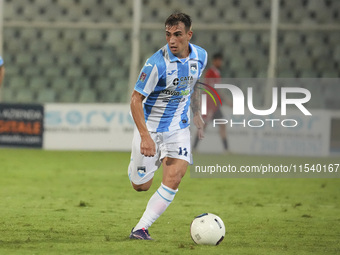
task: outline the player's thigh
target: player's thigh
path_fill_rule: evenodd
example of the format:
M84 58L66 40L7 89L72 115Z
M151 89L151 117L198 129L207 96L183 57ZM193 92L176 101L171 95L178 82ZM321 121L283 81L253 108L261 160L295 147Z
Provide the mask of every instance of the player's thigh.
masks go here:
M149 182L153 177L155 172L159 167L161 163L160 160L159 147L156 142L156 155L153 157L146 157L141 154L140 148L140 144L141 140L138 130L135 130L133 139L132 144L132 148L130 162L128 169L129 178L132 183L136 185L140 185ZM156 140L156 136L155 132L150 134L154 141Z
M168 186L172 188L177 189L182 177L184 176L188 166L188 164L192 162L191 147L190 132L189 128L173 131L166 134L163 138L164 140L162 145L160 146L163 169L163 183Z

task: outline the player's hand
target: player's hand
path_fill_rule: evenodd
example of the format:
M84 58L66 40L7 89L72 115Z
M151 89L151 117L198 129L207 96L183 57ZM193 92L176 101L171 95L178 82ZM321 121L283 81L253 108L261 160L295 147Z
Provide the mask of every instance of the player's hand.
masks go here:
M204 129L205 123L201 115L201 114L198 113L194 115L193 119L194 123L198 130L198 137L200 140L204 138Z
M156 148L155 143L149 134L148 136L142 137L140 146L141 154L147 157L151 157L155 156L156 152Z

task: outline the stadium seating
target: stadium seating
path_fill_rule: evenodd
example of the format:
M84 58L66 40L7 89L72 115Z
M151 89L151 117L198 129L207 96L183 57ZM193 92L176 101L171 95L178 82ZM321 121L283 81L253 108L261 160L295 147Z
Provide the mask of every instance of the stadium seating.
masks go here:
M83 89L83 87L79 93L79 97L78 102L81 103L95 103L96 101L96 91L94 91L90 89Z
M36 102L40 103L55 102L56 100L56 94L55 90L54 90L50 88L46 88L48 89L41 90L37 92L37 97Z
M133 0L118 0L113 4L113 0L32 0L25 4L21 1L4 0L3 56L6 64L6 74L2 94L3 100L15 102L27 102L31 100L65 102L126 102L131 52L131 30L125 26L131 23L133 15ZM225 63L222 74L232 78L245 77L266 77L269 58L269 30L265 29L202 29L199 24L209 25L262 24L270 24L270 0L164 0L160 9L160 0L142 0L142 28L140 36L140 68L147 58L166 43L163 28L165 19L172 10L181 10L192 15L194 35L191 42L203 46L208 52L210 57L216 52L223 52ZM297 29L279 29L277 64L276 70L278 77L340 77L340 30L329 30L313 29L303 30L298 28L301 24L316 25L329 24L333 26L340 24L340 0L280 0L279 20L281 24L293 24ZM337 105L332 98L332 94L328 91L326 104L316 103L312 106L321 105L332 107ZM158 25L159 29L144 28L143 23ZM18 21L26 22L25 26L6 24ZM98 23L106 26L94 27ZM69 22L68 26L61 25L65 22ZM112 24L113 28L107 28L108 24ZM33 20L37 25L30 26ZM325 94L326 90L319 91Z
M27 83L28 83L28 79L25 79L25 78L21 76L17 76L9 77L6 76L6 80L4 81L8 82L5 86L17 91L22 89L25 88Z
M67 94L70 88L70 82L67 78L63 77L55 77L55 78L51 80L51 85L50 83L51 89L52 89L58 94Z
M99 93L104 94L112 89L112 83L110 79L105 78L102 78L98 79L95 83L95 87Z
M1 98L2 102L9 103L15 101L16 101L16 97L15 93L16 91L10 87L9 88L3 89L2 93L2 97Z
M327 108L334 109L340 109L340 102L338 98L338 96L340 93L340 88L339 84L334 84L328 84L324 86L325 88L325 94L324 92L325 100L325 104ZM326 82L327 84L327 81Z
M105 93L101 92L100 91L100 95L101 101L99 102L112 103L119 102L119 98L116 92L114 91L106 91Z
M43 76L44 77L36 76L29 80L28 88L32 91L34 92L38 92L44 90L48 87L49 83L49 81L47 77Z
M59 94L59 102L64 103L72 103L77 102L77 91L72 89L66 89L68 90L61 91Z
M18 103L31 103L36 101L35 95L33 91L29 89L25 88L21 88L21 89L17 91L16 100L14 100Z

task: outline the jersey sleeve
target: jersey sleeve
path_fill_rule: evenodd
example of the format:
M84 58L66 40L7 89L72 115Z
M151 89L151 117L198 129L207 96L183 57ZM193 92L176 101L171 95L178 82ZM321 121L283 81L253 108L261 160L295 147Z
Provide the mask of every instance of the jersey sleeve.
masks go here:
M1 67L4 63L2 57L0 55L0 65Z
M156 66L155 62L150 59L148 59L142 69L139 75L139 77L135 85L135 90L141 94L147 97L155 88L159 80L157 64Z

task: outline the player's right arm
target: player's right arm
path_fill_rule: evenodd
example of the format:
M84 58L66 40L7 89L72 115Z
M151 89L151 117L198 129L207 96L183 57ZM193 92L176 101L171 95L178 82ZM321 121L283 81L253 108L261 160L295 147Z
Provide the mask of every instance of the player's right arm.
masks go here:
M156 153L156 147L154 142L150 135L145 122L145 118L142 104L144 99L146 97L135 90L134 90L131 97L130 107L133 118L141 137L140 151L144 156L151 157L155 155Z
M141 137L140 151L144 156L151 157L156 154L156 147L155 143L151 137L148 130L146 123L145 118L143 107L143 100L151 94L154 91L155 87L158 82L159 78L158 73L158 69L156 63L164 57L158 52L151 57L147 60L141 71L138 79L135 85L135 88L132 94L130 106L131 111L133 118Z

